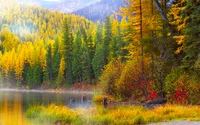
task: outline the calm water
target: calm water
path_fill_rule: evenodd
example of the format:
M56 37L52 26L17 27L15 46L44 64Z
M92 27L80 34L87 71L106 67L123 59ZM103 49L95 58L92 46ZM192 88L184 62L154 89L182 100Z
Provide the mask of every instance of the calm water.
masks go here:
M35 125L35 123L33 123L25 117L25 113L27 109L30 105L39 105L37 104L43 105L47 105L53 103L57 105L63 105L75 107L80 106L88 107L92 104L90 103L93 95L89 93L74 93L70 92L58 93L45 92L39 91L30 92L26 91L20 91L4 90L0 90L0 125ZM86 101L84 103L81 101L81 97L84 96L86 97ZM70 100L73 99L75 100L73 106L71 103L70 105Z

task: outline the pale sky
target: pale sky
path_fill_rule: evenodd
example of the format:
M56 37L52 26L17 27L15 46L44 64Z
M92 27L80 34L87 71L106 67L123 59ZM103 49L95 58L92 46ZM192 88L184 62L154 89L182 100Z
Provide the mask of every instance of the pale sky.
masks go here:
M53 1L58 2L62 0L42 0L45 1L50 1L55 2Z

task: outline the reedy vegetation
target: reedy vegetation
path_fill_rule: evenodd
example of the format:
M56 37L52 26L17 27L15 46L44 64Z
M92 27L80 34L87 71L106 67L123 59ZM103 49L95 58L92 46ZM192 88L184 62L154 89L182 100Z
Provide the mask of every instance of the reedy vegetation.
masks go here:
M176 120L200 120L199 111L200 113L200 108L197 106L186 106L168 105L161 107L157 107L154 109L150 110L144 107L130 106L121 106L116 108L106 109L102 107L98 107L86 109L83 108L71 109L65 106L57 106L53 104L50 105L46 107L42 106L34 106L30 107L28 111L26 112L26 116L29 118L33 118L33 120L39 120L40 122L47 123L54 123L59 122L63 124L67 123L70 124L79 125L83 124L88 125L100 124L105 125L105 124L116 125L129 124L127 125L142 124L156 122L160 122Z

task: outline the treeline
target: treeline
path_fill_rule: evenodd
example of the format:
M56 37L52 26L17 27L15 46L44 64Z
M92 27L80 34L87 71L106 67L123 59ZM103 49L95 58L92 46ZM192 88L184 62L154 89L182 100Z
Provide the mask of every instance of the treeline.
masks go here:
M0 47L1 51L0 57L1 77L1 84L4 86L19 86L23 85L29 87L38 87L43 84L47 84L51 87L58 87L64 85L70 85L76 82L81 82L85 81L91 84L94 84L102 72L103 67L113 58L123 57L126 53L126 51L121 49L126 45L122 40L122 35L121 33L124 28L124 24L119 22L112 17L108 17L104 25L102 25L98 22L94 23L82 17L73 15L66 15L59 12L54 12L43 9L43 8L19 4L13 0L5 2L4 6L2 5L0 13L1 17L0 20L0 41L1 43ZM124 23L126 22L124 18Z

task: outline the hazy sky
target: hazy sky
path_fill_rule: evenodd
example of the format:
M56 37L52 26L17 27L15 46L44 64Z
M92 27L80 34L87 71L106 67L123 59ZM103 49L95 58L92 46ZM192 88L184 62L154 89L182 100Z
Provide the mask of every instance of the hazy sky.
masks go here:
M41 6L42 7L53 10L58 10L62 12L66 12L69 13L75 11L79 9L87 6L93 3L100 1L101 0L18 0L19 2L28 4L33 5Z

